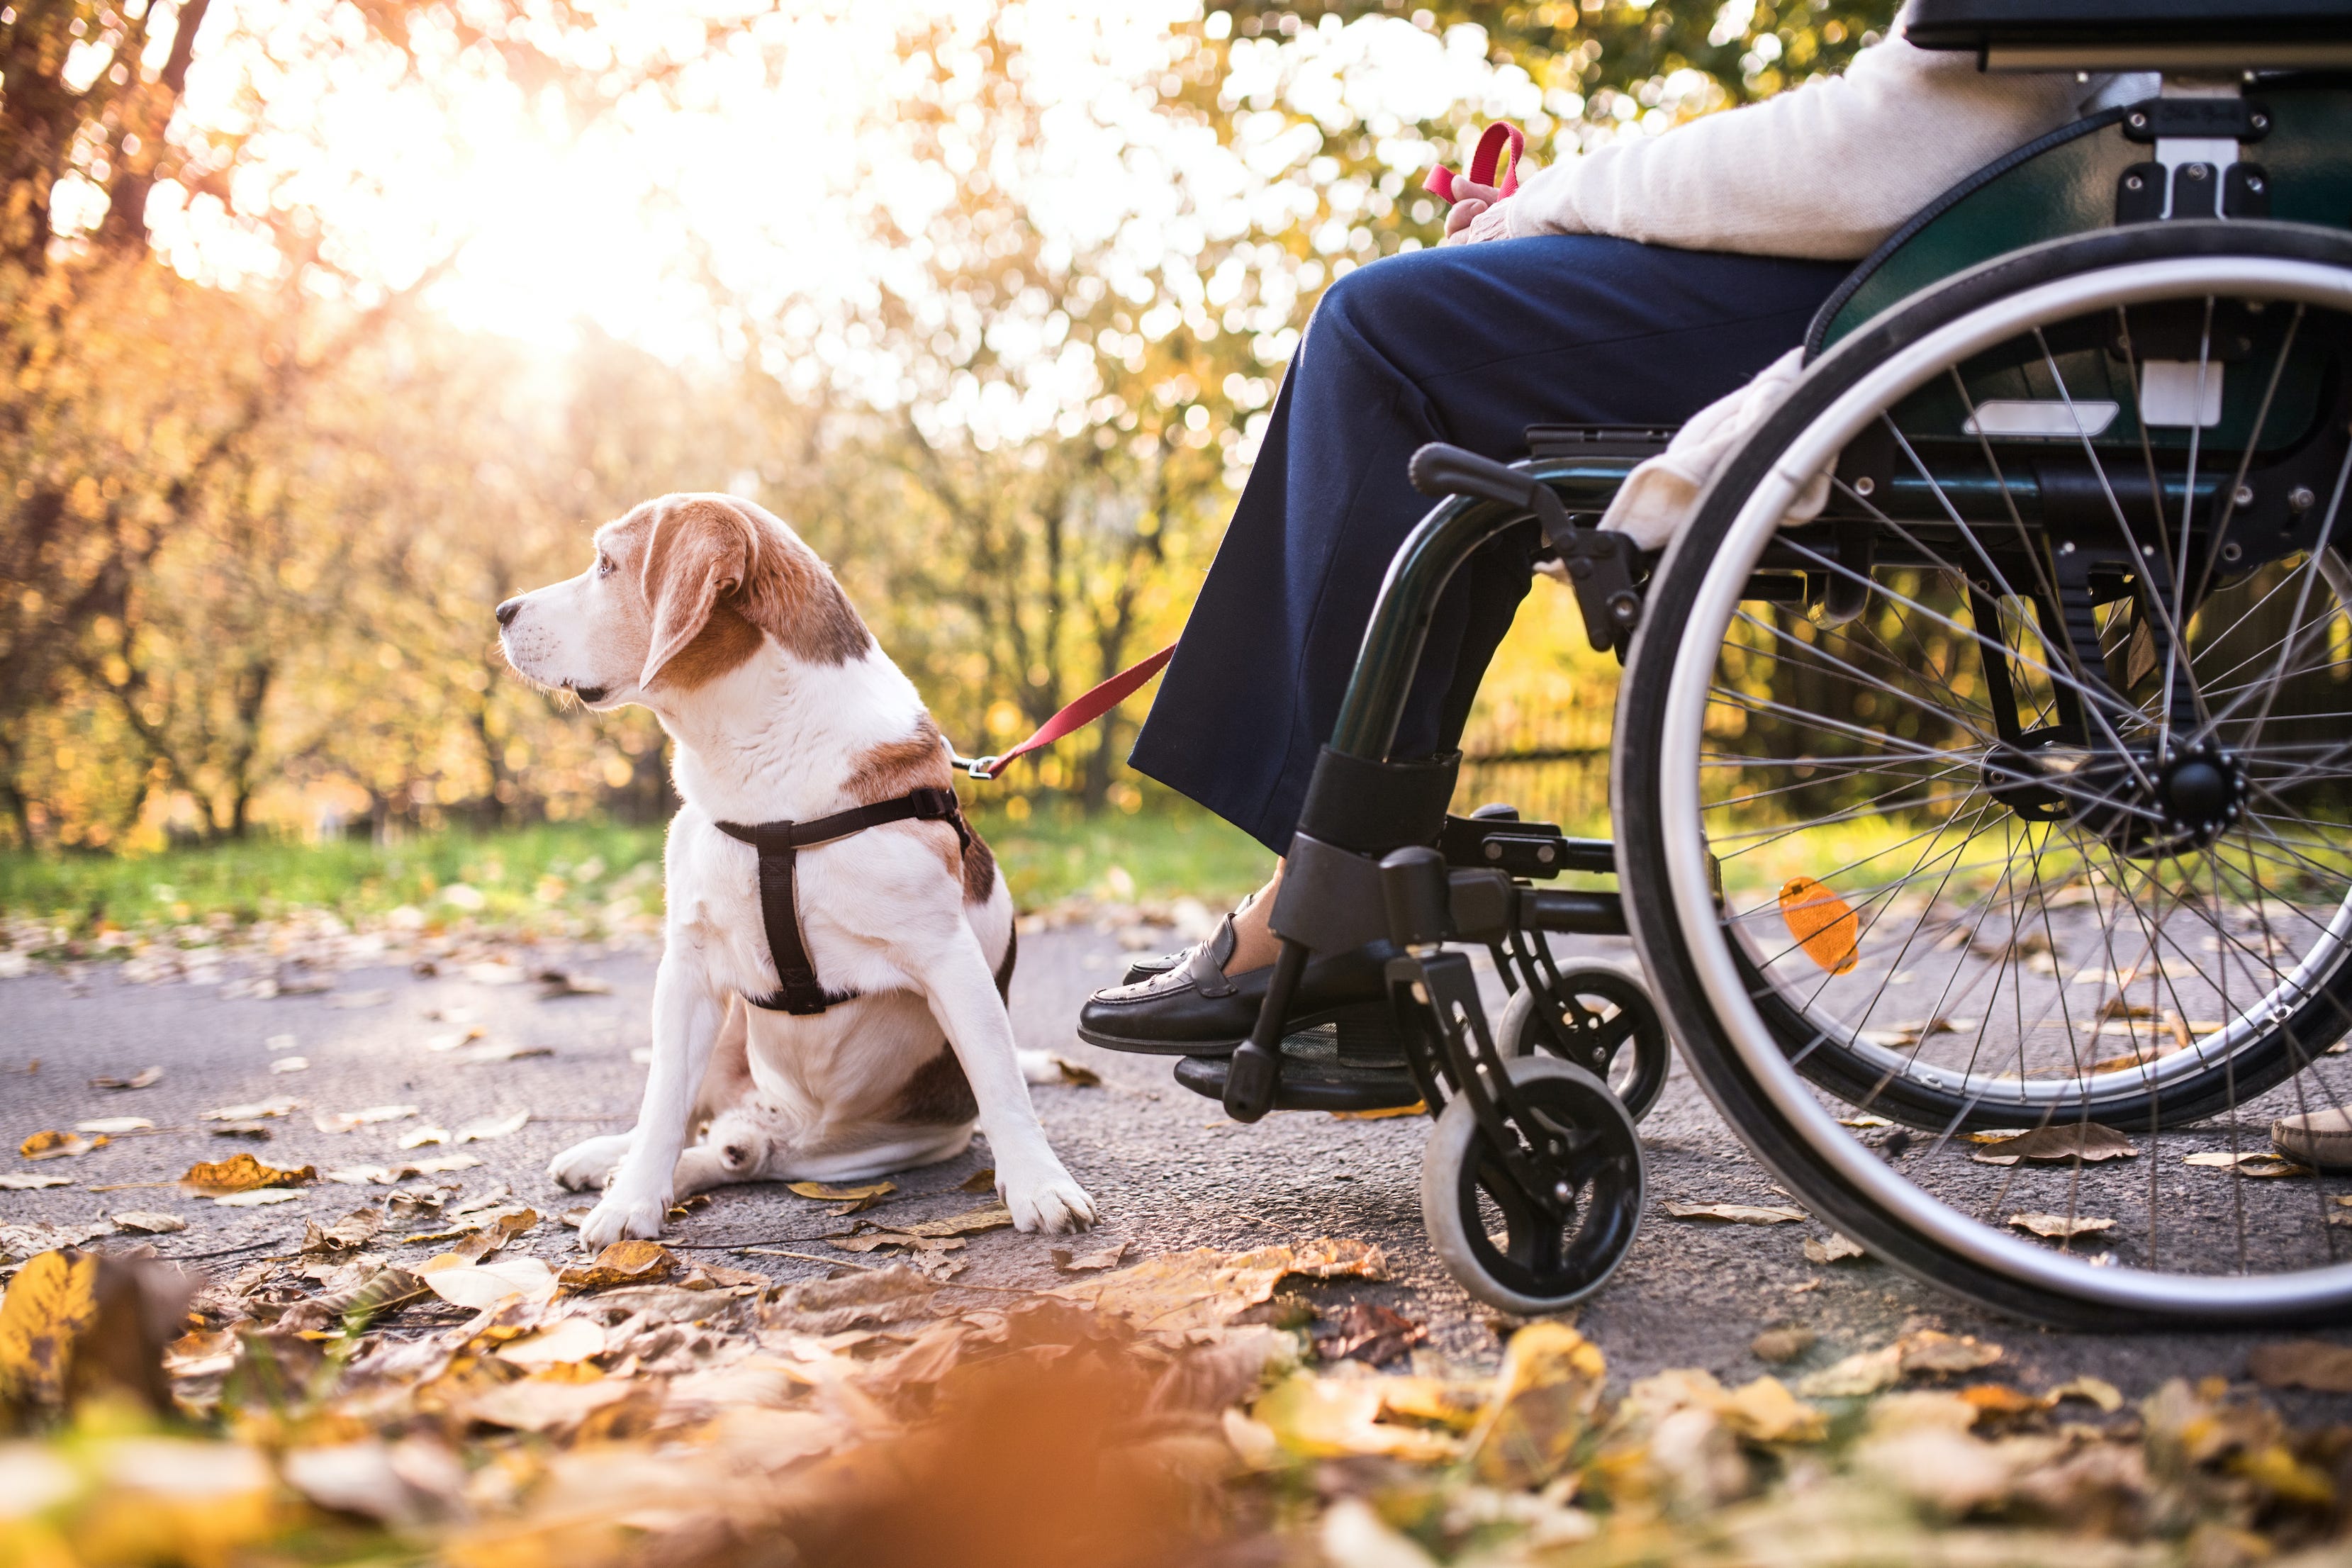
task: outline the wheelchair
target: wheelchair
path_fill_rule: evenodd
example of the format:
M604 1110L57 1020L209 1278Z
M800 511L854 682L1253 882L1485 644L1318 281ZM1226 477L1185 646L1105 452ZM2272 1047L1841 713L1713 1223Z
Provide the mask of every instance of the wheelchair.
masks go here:
M2343 1107L2352 1007L2352 15L2347 4L1918 0L1913 42L1977 51L1987 68L2162 72L2160 95L2087 117L2009 154L1943 195L1856 268L1811 324L1805 375L1718 473L1683 534L1659 552L1596 526L1619 485L1666 433L1538 426L1516 465L1426 447L1412 476L1438 502L1393 559L1331 741L1320 756L1271 920L1283 945L1255 1033L1227 1058L1185 1058L1176 1076L1245 1122L1276 1110L1429 1109L1421 1197L1433 1246L1471 1295L1516 1313L1559 1310L1601 1287L1633 1242L1645 1202L1638 1121L1665 1084L1669 1030L1695 1079L1766 1168L1816 1216L1893 1266L2009 1315L2091 1328L2343 1322L2352 1294L2352 1179L2267 1155L2272 1118ZM1479 547L1533 519L1574 592L1593 645L1624 662L1612 752L1612 842L1572 838L1500 806L1450 817L1454 763L1388 757L1428 622L1449 576ZM1312 953L1379 952L1379 993L1313 1030L1291 1026L1290 1004ZM1548 939L1629 932L1648 980L1555 960ZM1490 1024L1470 952L1486 948L1513 999Z

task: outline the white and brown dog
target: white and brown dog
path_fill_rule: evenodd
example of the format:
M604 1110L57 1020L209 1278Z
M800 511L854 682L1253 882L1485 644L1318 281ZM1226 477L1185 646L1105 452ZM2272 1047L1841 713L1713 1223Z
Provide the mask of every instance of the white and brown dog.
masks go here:
M823 563L784 523L756 505L719 494L676 494L641 504L595 533L595 562L583 574L499 605L502 646L513 669L541 687L568 689L594 711L636 702L652 710L675 742L674 779L683 802L667 838L667 938L654 991L652 1065L635 1131L585 1141L555 1158L549 1173L566 1187L604 1189L581 1229L583 1245L658 1236L674 1198L732 1180L859 1178L952 1158L978 1127L992 1145L998 1190L1023 1231L1064 1231L1093 1224L1095 1206L1052 1151L1033 1107L1003 995L1015 952L1011 897L985 846L945 821L898 821L797 852L797 906L802 938L826 987L856 996L807 1016L747 1006L778 989L757 887L757 852L715 825L806 821L950 783L950 752L912 685L882 651Z

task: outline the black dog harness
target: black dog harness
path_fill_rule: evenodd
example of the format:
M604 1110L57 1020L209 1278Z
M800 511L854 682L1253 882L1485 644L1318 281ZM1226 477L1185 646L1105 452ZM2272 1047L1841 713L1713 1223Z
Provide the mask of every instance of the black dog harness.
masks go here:
M777 822L747 826L720 821L714 825L723 833L757 849L761 914L772 961L779 975L780 987L767 998L745 996L751 1005L797 1016L816 1016L859 994L854 991L830 992L822 985L802 935L796 909L795 866L797 849L834 841L878 826L904 820L945 821L956 829L961 851L968 852L973 840L951 788L926 787L899 797L805 822Z

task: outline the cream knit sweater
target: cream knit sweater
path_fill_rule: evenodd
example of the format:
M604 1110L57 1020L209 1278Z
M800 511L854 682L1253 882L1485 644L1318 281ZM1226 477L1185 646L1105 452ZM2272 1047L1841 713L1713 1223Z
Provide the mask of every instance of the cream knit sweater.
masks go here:
M1971 53L1921 50L1901 38L1899 19L1895 37L1861 51L1843 75L1810 83L1755 105L1696 120L1659 137L1631 137L1541 171L1480 219L1472 237L1519 237L1549 233L1604 235L1681 248L1829 260L1862 258L1927 202L1979 167L2097 107L2153 95L2157 78L1981 73ZM1747 437L1784 399L1803 371L1801 349L1768 367L1745 387L1701 411L1679 432L1667 452L1637 467L1610 507L1602 526L1632 535L1644 549L1663 546L1689 521L1708 481ZM1826 479L1816 479L1790 510L1790 522L1815 516L1826 499Z

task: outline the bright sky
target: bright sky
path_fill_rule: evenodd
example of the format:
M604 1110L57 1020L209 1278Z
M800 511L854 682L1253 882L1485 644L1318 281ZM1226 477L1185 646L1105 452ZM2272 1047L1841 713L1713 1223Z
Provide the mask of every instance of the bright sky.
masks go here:
M862 252L854 234L858 204L889 202L911 223L970 173L895 155L887 126L910 79L895 41L920 22L943 20L969 37L993 8L982 0L825 0L761 17L709 52L698 18L736 15L740 0L610 0L588 45L591 66L677 65L669 91L638 90L586 127L574 126L553 88L534 94L450 64L404 82L390 63L322 47L311 0L218 0L210 25L259 42L203 51L189 84L187 112L196 124L248 133L255 157L237 191L240 204L280 200L323 215L326 254L362 277L400 287L447 258L430 299L457 323L560 348L587 321L671 358L710 352L718 331L702 268L758 310L781 319L793 300L854 296L894 259ZM1204 231L1232 232L1297 197L1273 182L1314 153L1313 140L1271 113L1244 123L1237 150L1159 112L1150 85L1165 67L1171 26L1199 16L1199 0L1036 0L1004 11L1056 106L1053 156L1028 193L1040 225L1080 246L1113 237L1140 268L1160 250L1197 251ZM1492 71L1475 28L1444 39L1392 16L1236 48L1234 87L1242 99L1279 89L1286 106L1337 126L1352 114L1383 135L1463 104L1479 118L1538 112L1540 97L1521 73ZM163 251L191 274L227 277L266 260L208 198L151 214ZM1405 167L1426 154L1399 141L1392 160Z

